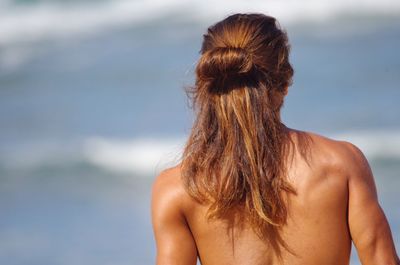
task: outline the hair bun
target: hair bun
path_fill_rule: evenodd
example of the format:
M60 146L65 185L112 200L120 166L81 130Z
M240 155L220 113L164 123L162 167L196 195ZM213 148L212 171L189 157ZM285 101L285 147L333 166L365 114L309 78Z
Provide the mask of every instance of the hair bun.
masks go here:
M207 81L215 81L219 83L223 82L228 79L237 79L245 76L251 71L253 67L253 63L250 55L244 48L236 47L217 47L212 49L205 52L202 56L197 67L197 75L199 79Z

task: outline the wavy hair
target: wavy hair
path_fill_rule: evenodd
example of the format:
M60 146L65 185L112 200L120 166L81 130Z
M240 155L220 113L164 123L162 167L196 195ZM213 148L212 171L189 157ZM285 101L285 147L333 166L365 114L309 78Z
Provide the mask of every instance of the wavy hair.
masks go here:
M187 87L187 91L197 115L182 155L181 171L184 184L189 194L199 202L209 204L208 218L222 218L231 210L240 208L259 237L269 242L279 257L281 256L281 246L290 251L280 233L280 228L286 223L288 212L283 193L296 193L286 179L286 160L289 150L290 142L287 128L280 120L280 111L287 88L292 84L293 69L289 61L289 46L286 32L282 30L275 18L259 13L232 15L209 27L204 37L196 70L195 85Z

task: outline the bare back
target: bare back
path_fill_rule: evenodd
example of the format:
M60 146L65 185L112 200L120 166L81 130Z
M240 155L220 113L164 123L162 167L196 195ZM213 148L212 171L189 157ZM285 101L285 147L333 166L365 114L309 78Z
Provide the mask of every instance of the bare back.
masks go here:
M386 219L377 201L375 185L367 162L358 149L348 143L336 141L310 133L306 133L311 139L309 160L305 160L299 152L295 151L288 170L288 179L296 191L297 195L288 195L287 201L289 210L287 223L282 230L282 236L293 253L283 251L283 264L331 265L344 265L349 263L352 239L358 249L363 264L397 264L398 260ZM239 217L234 210L223 219L209 221L206 217L207 205L202 205L193 200L186 192L180 179L179 166L162 172L154 184L153 195L153 223L157 244L157 264L195 264L197 255L203 265L237 265L279 264L271 246L259 239L247 222ZM292 130L291 136L296 145L299 132ZM168 222L172 222L172 226L168 227Z

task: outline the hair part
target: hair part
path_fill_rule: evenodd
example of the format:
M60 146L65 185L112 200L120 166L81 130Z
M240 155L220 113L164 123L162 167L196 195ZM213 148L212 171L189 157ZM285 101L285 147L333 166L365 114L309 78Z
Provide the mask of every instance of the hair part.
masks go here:
M200 51L201 56L196 67L196 77L195 84L187 89L188 96L192 99L194 109L197 115L183 153L181 168L184 184L189 194L200 203L209 204L208 218L222 218L230 211L240 207L244 208L244 214L259 237L270 244L278 257L281 257L281 248L290 249L281 236L280 229L287 221L288 207L283 194L296 193L286 179L287 169L286 158L290 150L290 141L286 126L281 122L280 111L286 90L292 83L293 70L289 62L289 46L286 32L281 29L275 18L258 13L250 14L234 14L211 26L203 36L203 43Z

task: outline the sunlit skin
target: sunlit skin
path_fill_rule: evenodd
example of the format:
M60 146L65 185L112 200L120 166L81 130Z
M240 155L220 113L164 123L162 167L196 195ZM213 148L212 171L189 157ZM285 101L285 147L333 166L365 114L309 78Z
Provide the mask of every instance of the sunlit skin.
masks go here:
M280 111L294 72L289 60L289 45L287 35L279 26L275 18L258 13L244 14L237 13L230 16L209 27L204 35L199 61L196 67L196 81L190 92L196 117L181 157L181 163L160 173L154 182L152 194L152 219L157 248L157 265L195 265L198 257L202 265L348 265L353 240L363 265L400 265L387 220L378 202L374 180L369 164L360 150L351 143L331 139L312 133L295 130L282 125Z
M282 263L290 265L331 265L348 265L352 241L363 265L400 265L387 220L378 202L374 178L367 160L359 149L351 143L333 140L316 134L307 132L312 141L310 158L307 163L301 155L294 151L294 158L288 168L288 180L297 191L297 195L288 195L289 215L287 223L282 229L282 235L294 254L284 251ZM202 265L236 265L279 264L268 245L257 237L246 221L235 219L235 210L228 214L226 219L208 221L206 217L207 205L201 205L190 197L182 184L179 165L160 172L153 185L152 196L152 219L157 248L156 265L195 265L198 256ZM289 128L290 136L296 144L300 132Z

